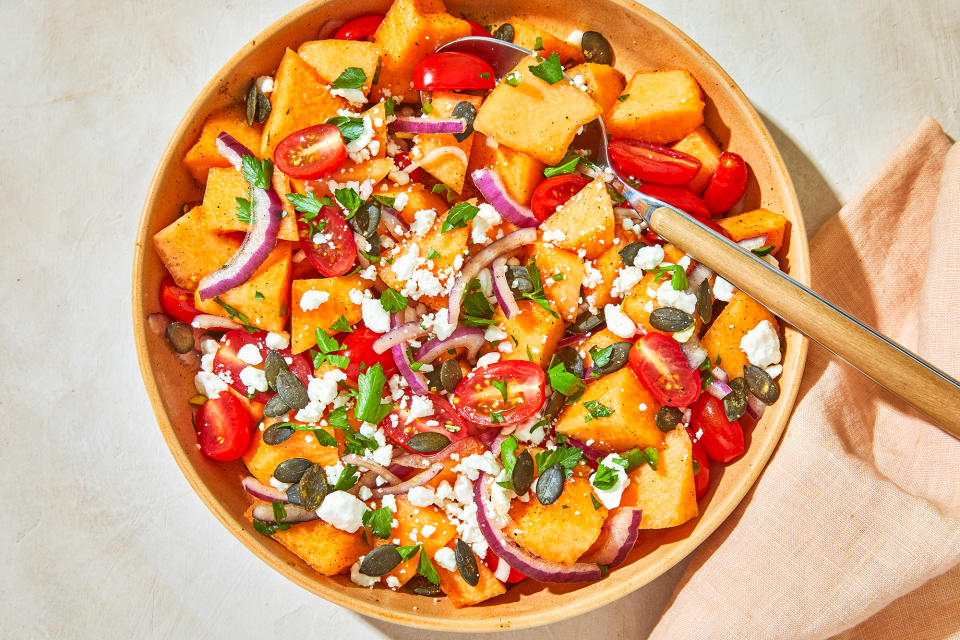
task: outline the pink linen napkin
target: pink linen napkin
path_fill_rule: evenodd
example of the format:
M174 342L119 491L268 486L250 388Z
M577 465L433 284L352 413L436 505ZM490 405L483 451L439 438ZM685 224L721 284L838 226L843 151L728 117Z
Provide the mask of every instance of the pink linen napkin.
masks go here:
M650 639L706 638L769 639L815 638L882 639L944 638L960 629L960 443L936 428L907 406L820 347L812 343L798 400L782 442L753 490L733 514L698 550ZM812 288L960 379L960 144L952 144L936 122L928 118L893 154L869 185L823 226L811 243Z

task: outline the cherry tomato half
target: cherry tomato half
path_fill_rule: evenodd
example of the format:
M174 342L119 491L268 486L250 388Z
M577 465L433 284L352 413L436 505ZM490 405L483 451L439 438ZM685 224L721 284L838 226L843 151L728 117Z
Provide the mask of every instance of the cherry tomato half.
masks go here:
M645 183L638 187L640 191L675 207L697 218L705 219L710 217L710 212L706 205L700 197L682 187Z
M178 287L168 275L161 283L160 294L160 304L166 314L179 321L190 323L199 313L194 303L194 295L185 289Z
M747 178L747 166L740 154L725 152L720 155L718 166L703 193L703 200L713 216L717 216L727 212L743 197L746 188Z
M664 185L682 185L697 175L702 165L701 161L695 157L677 150L650 143L624 138L613 138L609 144L609 156L619 171L637 180Z
M679 344L670 336L658 333L650 333L637 340L629 354L629 363L633 371L659 404L678 407L685 407L691 404L700 393L700 378L696 370L689 367Z
M207 400L200 408L195 418L198 441L202 454L212 459L220 461L231 461L240 458L249 447L252 433L251 417L243 403L230 392L222 392L219 397Z
M482 90L494 88L496 79L492 67L480 57L470 54L458 52L444 52L430 55L419 62L414 70L413 77L414 90Z
M372 41L374 33L377 31L385 16L376 14L374 15L367 15L356 18L347 22L336 31L334 38L342 40L361 40Z
M690 427L695 434L699 435L699 440L710 459L725 463L730 461L741 455L745 449L743 433L739 421L730 422L727 418L720 400L709 394L703 394L699 400L691 407L692 412Z
M709 460L703 446L696 437L693 431L688 426L687 431L692 443L692 454L693 458L696 463L694 479L695 483L696 497L699 501L708 490L710 477Z
M470 423L490 427L506 426L524 420L540 409L545 399L545 374L540 367L530 361L509 360L493 363L473 370L460 381L453 396L453 406Z
M421 432L433 432L440 433L448 437L451 443L460 441L469 437L467 426L460 415L446 399L434 394L429 394L425 396L432 402L434 411L432 415L421 418L411 418L410 413L411 401L411 394L405 394L404 398L395 403L390 415L382 423L385 434L394 442L406 450L417 453L406 444L412 436ZM393 416L397 416L395 422Z
M248 389L241 379L240 371L249 366L263 370L263 363L251 365L240 359L237 355L241 348L249 344L255 346L264 361L270 350L265 343L267 332L261 331L251 334L242 329L228 331L221 339L220 346L214 358L213 372L226 381L234 389L243 396L248 396ZM278 352L282 357L289 358L288 369L306 385L313 372L313 367L305 354L293 355L289 347ZM258 402L265 403L272 396L272 392L258 392L252 399Z
M298 179L314 179L328 174L342 165L348 155L340 129L332 124L318 124L295 132L284 138L277 146L274 153L274 161L277 168L287 176Z
M382 334L376 332L361 324L356 327L353 333L346 334L341 340L343 347L337 355L345 355L351 359L345 371L349 380L356 382L359 375L369 367L380 363L386 376L390 376L398 370L390 350L378 355L373 348L373 344Z
M308 220L301 215L296 218L300 243L310 263L325 277L342 276L353 268L357 254L356 244L353 233L342 216L333 207L323 206L315 218Z
M569 174L551 177L545 180L536 187L531 200L531 209L535 217L542 223L554 213L557 208L565 203L588 184L591 180L579 175Z
M505 562L498 556L488 549L487 553L483 559L483 561L492 572L496 573L499 564ZM516 570L511 567L506 582L511 584L519 582L527 579L527 576Z
M469 23L471 27L471 31L470 35L480 37L492 37L491 33L482 25L475 21L464 18L465 21Z

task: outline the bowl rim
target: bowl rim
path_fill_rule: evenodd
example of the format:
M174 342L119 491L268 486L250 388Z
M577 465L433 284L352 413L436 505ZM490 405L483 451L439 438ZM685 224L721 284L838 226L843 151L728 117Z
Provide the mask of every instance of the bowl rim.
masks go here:
M485 632L528 628L560 621L590 612L623 597L656 579L690 554L725 521L753 487L781 440L799 391L810 340L801 334L794 356L796 380L788 394L781 398L783 417L761 449L761 463L748 470L747 478L721 499L713 509L711 521L684 538L686 544L667 549L659 567L636 571L618 588L582 594L575 606L518 614L505 619L496 615L477 618L441 618L397 610L381 603L369 603L352 598L348 592L306 577L264 546L253 543L245 529L237 527L234 518L200 479L177 438L161 397L160 387L151 369L146 336L145 296L142 286L146 254L152 246L149 235L152 206L156 202L163 175L181 141L192 125L200 106L219 90L221 78L232 70L262 42L313 12L331 0L310 0L282 16L241 47L212 77L190 104L174 130L161 156L149 185L139 221L133 262L132 301L133 330L140 372L163 438L181 471L196 494L222 525L261 560L285 577L306 590L357 613L416 628L458 632ZM739 107L757 129L762 146L769 155L775 172L783 178L783 197L791 212L791 234L795 234L800 249L799 255L791 258L791 276L809 285L810 257L804 219L792 181L772 136L751 102L724 69L696 42L668 20L647 7L632 0L608 0L628 11L634 13L689 48L725 82ZM796 332L787 325L786 331Z

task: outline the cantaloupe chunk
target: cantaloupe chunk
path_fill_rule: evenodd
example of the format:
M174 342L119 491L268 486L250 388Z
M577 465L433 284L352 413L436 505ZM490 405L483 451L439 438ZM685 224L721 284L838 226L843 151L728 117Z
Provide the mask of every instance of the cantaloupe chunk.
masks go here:
M545 239L560 248L576 252L585 251L584 257L591 260L600 256L613 245L615 223L611 198L606 188L606 184L599 176L570 199L555 213L539 226Z
M349 572L350 567L370 550L368 543L364 541L362 529L352 533L345 532L320 519L292 525L288 530L275 532L271 537L302 559L309 566L322 574L331 576Z
M299 47L297 53L304 61L315 69L321 80L330 85L348 68L353 67L362 69L366 78L360 90L368 96L381 54L381 48L373 42L331 39L306 42Z
M432 563L434 554L456 537L457 531L442 511L435 506L419 507L412 505L405 496L397 496L396 501L397 509L394 516L398 524L392 528L390 538L386 540L375 538L377 546L399 540L399 546L406 546L422 543L424 548L419 553L426 552ZM419 558L419 554L401 563L384 577L384 583L391 576L397 578L402 586L416 574ZM435 530L428 538L423 535L422 528L427 525L433 526Z
M350 291L355 289L362 292L370 288L371 283L356 274L329 278L294 280L291 286L291 349L294 354L300 353L316 345L316 329L320 328L328 333L334 333L329 329L342 315L351 326L361 321L361 306L350 300ZM300 302L305 292L310 290L328 293L328 300L315 309L305 311L300 307Z
M245 315L251 325L269 331L277 332L283 330L290 312L289 295L291 276L291 265L292 243L280 241L275 249L248 281L226 292L217 298ZM195 294L195 306L203 313L230 317L229 312L213 298L201 301L198 290Z
M688 134L670 147L693 156L700 160L702 164L698 174L685 185L688 189L698 194L704 190L719 164L719 158L722 152L718 145L704 126L700 126L694 131Z
M477 564L479 579L476 586L470 586L461 576L458 570L450 571L435 563L440 581L440 586L452 605L456 608L460 608L476 604L507 592L504 584L497 579L481 558L477 558ZM455 548L455 544L449 544L449 548Z
M565 326L562 319L553 315L534 301L526 300L518 300L519 312L509 319L505 318L499 306L496 308L493 318L494 322L508 334L508 340L514 345L512 351L502 356L502 360L528 360L543 368L548 364L564 334ZM551 304L551 308L556 314L556 310Z
M775 246L771 254L775 254L781 249L789 222L787 218L777 213L764 209L758 209L716 220L729 233L735 241L762 236L766 236L765 244Z
M184 167L188 170L197 182L202 184L207 180L208 172L213 167L230 167L231 163L216 150L216 139L222 131L229 134L255 154L259 152L263 126L256 123L252 126L247 126L245 118L245 109L241 106L232 106L212 112L204 123L197 141L185 155L182 162Z
M554 429L584 442L592 440L592 446L604 452L621 452L634 447L660 446L664 436L655 423L655 416L660 407L629 366L590 382L579 401L564 408ZM612 414L606 417L592 418L584 403L597 402L612 410Z
M464 163L458 156L446 154L421 164L421 168L435 177L457 193L462 192L468 163ZM415 161L420 161L434 151L442 147L458 147L468 159L472 148L472 134L462 141L457 141L453 134L417 134L414 139L415 145L409 155ZM479 108L482 100L480 96L476 96L448 91L434 91L431 98L432 110L426 117L430 119L443 119L450 118L455 107L461 102L467 102L473 105L475 109Z
M238 209L237 198L249 199L249 185L241 172L232 168L214 168L210 170L203 199L203 214L206 225L212 230L219 232L246 232L249 224L241 221L237 216ZM284 216L280 227L279 240L298 241L296 222L294 216L288 214Z
M618 296L612 294L613 284L624 266L619 254L625 245L621 242L615 244L608 249L594 261L593 267L601 272L601 280L593 286L583 286L584 297L594 308L601 309L607 304L612 303Z
M624 298L621 307L622 311L643 331L647 333L667 333L654 328L649 321L652 311L660 307L655 292L665 281L662 277L660 282L654 282L657 276L654 272L648 272L630 291Z
M510 196L522 205L529 205L535 188L543 179L542 172L545 166L541 161L499 143L476 131L473 136L473 143L469 158L468 175L481 168L490 168L497 172ZM464 195L475 193L465 188ZM472 181L468 181L468 186L472 186Z
M559 249L548 243L539 242L535 243L535 257L544 285L544 292L548 300L552 301L555 305L562 318L570 322L576 319L579 303L580 289L585 273L583 262L573 253L563 249Z
M698 515L693 469L692 445L685 429L681 426L666 434L655 471L649 464L643 464L629 474L631 481L621 497L621 506L632 506L642 509L641 529L656 529L678 526Z
M176 284L181 287L191 291L195 289L203 276L219 268L236 252L240 245L239 240L218 235L207 227L202 207L197 206L154 235L152 239L155 250Z
M595 349L599 350L616 343L624 341L624 339L618 336L606 328L592 334L590 337L578 344L577 349L584 361L584 367L592 366L593 362L593 358L590 354L591 349Z
M510 515L516 524L516 528L509 526L504 530L519 546L549 561L572 564L591 546L598 537L608 511L602 504L599 509L595 508L591 499L592 487L586 478L573 476L567 479L561 496L551 505L545 506L535 499L524 502L517 500L512 501Z
M604 121L608 134L615 137L627 137L660 144L665 144L679 140L702 125L704 104L699 86L691 74L683 69L669 71L639 72L631 79L624 91L625 99L615 104L609 115Z
M268 485L277 466L283 461L294 458L304 458L324 466L332 466L339 461L338 447L320 445L311 431L296 431L285 441L276 445L270 445L263 442L261 430L255 428L250 447L243 456L243 460L251 474L262 483ZM334 436L340 444L343 439L343 432L328 426L321 429ZM279 418L264 418L264 428L281 421Z
M457 459L449 458L442 461L444 469L425 484L434 488L438 487L442 482L446 482L452 486L455 482L458 474L453 471L453 468L459 465L459 461L473 454L481 454L485 450L482 444L476 441L474 444L463 449Z
M561 161L579 128L600 116L602 112L601 106L583 91L563 79L551 85L532 74L529 68L538 64L536 57L532 56L522 60L511 73L518 73L521 79L517 86L502 82L490 93L479 110L474 126L476 130L515 150L525 153L549 165L554 165Z
M276 147L286 136L312 125L324 123L327 119L336 116L338 110L348 108L349 104L345 99L333 96L328 89L328 84L322 80L314 69L292 50L287 49L276 72L274 91L270 94L272 107L271 113L264 126L260 150L261 158L273 158L273 153Z
M622 95L626 80L622 72L609 65L594 63L582 63L568 70L566 74L575 80L579 75L587 88L587 93L603 108L604 118L617 102L617 98Z
M340 168L320 180L310 182L321 182L326 183L331 179L341 183L352 181L362 182L370 178L375 184L384 179L395 167L392 159L386 157L387 129L387 119L384 102L379 102L362 113L360 117L364 119L369 118L374 134L367 146L355 154L351 154Z
M558 55L561 63L572 61L576 63L585 61L581 49L566 42L543 29L524 21L516 20L510 20L514 28L513 43L532 51L536 51L545 58L549 57L555 51ZM541 49L537 51L538 37Z
M470 34L470 24L446 13L442 2L424 2L417 0L395 0L374 36L374 41L383 49L379 82L371 90L374 98L395 96L399 102L415 100L416 92L412 86L412 76L415 66L425 57L433 53L439 45Z
M768 320L776 331L778 327L776 319L767 309L742 292L736 291L721 313L717 316L701 340L701 345L707 352L711 363L715 363L720 356L719 365L725 370L731 379L743 376L743 367L750 364L746 354L740 348L740 343L744 335L753 329L762 321Z
M431 209L437 212L438 216L444 215L449 208L444 197L434 193L427 187L417 182L411 182L405 185L400 185L390 182L375 189L373 195L397 198L399 194L406 194L405 199L401 198L394 203L394 208L403 220L409 224L414 222L416 211Z

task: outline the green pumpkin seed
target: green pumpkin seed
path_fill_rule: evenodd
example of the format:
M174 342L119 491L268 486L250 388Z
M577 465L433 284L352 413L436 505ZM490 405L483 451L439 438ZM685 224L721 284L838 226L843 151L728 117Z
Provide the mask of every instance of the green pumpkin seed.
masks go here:
M613 343L608 361L601 366L594 365L591 372L591 376L596 377L610 374L619 370L627 364L633 343L625 341ZM595 349L591 349L591 356L592 356Z
M278 417L284 415L290 411L290 407L287 405L279 394L274 394L267 402L264 408L264 416L269 417Z
M563 493L565 478L565 473L560 465L553 465L543 472L542 472L537 482L536 493L538 500L542 505L547 506L554 503Z
M778 384L765 370L754 366L748 365L744 367L744 376L750 392L756 397L768 405L774 404L778 399L780 395L780 388Z
M682 310L670 307L662 307L653 310L650 315L649 319L651 326L658 330L672 333L681 332L687 329L693 325L695 321L693 317Z
M405 586L411 592L416 595L431 597L437 597L444 594L438 585L435 585L423 576L418 574L409 579Z
M741 418L746 411L748 398L747 391L747 384L744 378L739 377L728 381L732 391L723 398L723 405L725 414L728 420L732 422Z
M267 120L272 110L270 99L257 87L257 94L255 114L255 122L263 124Z
M312 511L318 509L327 495L330 491L323 466L318 463L308 468L299 481L301 503L304 508Z
M572 335L589 332L598 329L604 325L604 320L601 314L595 314L588 311L583 311L572 324L567 327L567 334Z
M584 371L584 365L583 360L577 351L571 347L564 347L555 352L554 356L558 362L562 363L567 371L578 377L583 377Z
M521 297L527 293L532 293L534 290L534 286L531 280L529 272L525 266L507 265L505 269L505 275L511 292L516 296Z
M551 420L551 422L557 418L564 407L567 399L566 396L554 390L541 413L542 418Z
M375 234L381 219L381 209L379 205L376 201L371 201L364 204L357 210L356 214L348 220L348 224L353 230L369 240Z
M407 446L411 449L419 453L429 454L438 452L450 445L450 439L446 436L437 432L424 431L413 435L407 442Z
M463 375L459 362L453 359L449 359L444 361L440 368L440 380L442 388L449 393L454 393L458 385L462 379Z
M166 333L168 341L175 353L184 354L193 350L195 345L193 330L188 323L178 321L169 323L166 328Z
M664 406L656 413L655 422L658 428L663 432L669 432L674 430L681 421L683 416L683 412L680 408L669 406Z
M528 450L525 450L517 456L512 473L511 480L515 491L518 495L522 495L526 494L532 484L534 469L535 468L534 461Z
M305 385L293 374L288 371L282 370L277 373L276 382L277 392L286 404L293 409L302 409L308 405L309 399Z
M515 36L515 30L512 24L508 23L504 23L497 28L493 33L493 37L497 39L513 43Z
M627 245L618 252L623 264L627 266L633 266L637 255L640 249L647 246L644 242L636 241L638 242L633 242Z
M281 427L275 424L268 427L264 430L262 438L265 443L272 446L281 444L291 437L294 434L295 430L289 427Z
M385 575L391 571L402 562L402 558L397 550L396 545L390 544L385 544L376 547L367 554L362 561L359 570L361 574L373 577Z
M246 93L245 103L246 111L246 122L248 126L252 126L255 121L256 115L258 93L259 93L256 81L256 78L252 78Z
M696 310L701 319L705 323L711 322L713 311L713 297L708 279L704 279L697 289L696 297L697 295Z
M587 62L608 65L613 65L614 53L611 45L603 35L595 31L588 31L583 34L581 41L581 49Z
M277 465L274 471L273 475L278 481L292 484L298 483L304 474L314 463L304 458L293 458L284 461Z
M289 502L296 505L301 505L300 484L293 484L286 490L286 494Z
M264 364L264 372L269 389L276 391L276 382L277 374L281 371L289 371L287 364L281 355L275 350L271 350L266 357Z
M470 546L461 539L458 538L455 547L455 557L459 573L466 583L473 587L477 586L479 579L479 571L476 558Z
M453 108L451 118L464 118L466 126L464 132L453 135L458 142L462 142L468 138L474 131L473 125L477 115L476 108L469 102L465 101L461 101Z

